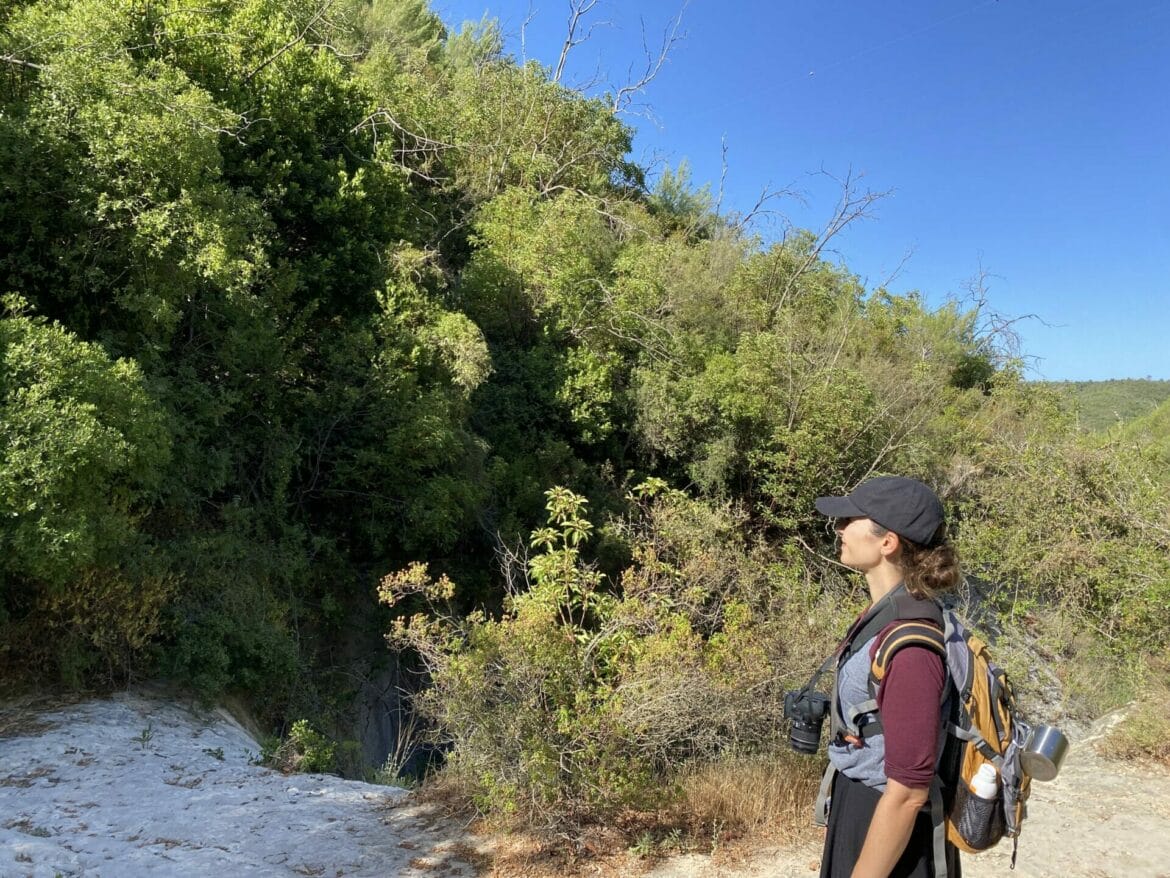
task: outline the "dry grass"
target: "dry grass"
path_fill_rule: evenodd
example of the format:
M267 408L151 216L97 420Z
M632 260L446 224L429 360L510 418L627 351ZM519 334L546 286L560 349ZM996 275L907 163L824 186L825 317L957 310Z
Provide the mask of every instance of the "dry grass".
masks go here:
M5 711L0 714L0 739L22 737L35 737L54 727L54 723L40 720L33 713L22 711Z
M786 840L802 839L810 833L811 814L823 769L823 760L797 754L787 749L768 754L730 756L718 762L698 766L683 776L680 809L694 828L705 827L717 835L720 830L735 834L748 833Z
M460 822L468 825L474 822L484 825L481 815L477 814L466 785L454 773L445 769L429 774L417 788L413 789L409 800L422 806L444 819Z
M814 835L810 816L824 761L801 756L785 749L775 753L732 756L683 771L678 780L679 794L673 806L656 812L627 811L613 817L604 825L581 826L570 833L541 833L499 820L471 820L458 784L439 773L411 797L443 816L468 821L478 844L465 846L460 852L484 878L566 878L577 875L616 878L646 873L661 858L683 853L713 853L723 865L732 864L764 846L805 842Z
M1170 768L1170 687L1163 685L1137 702L1129 713L1104 739L1097 743L1096 748L1101 755L1111 759L1142 762L1154 762Z
M66 695L24 695L0 701L0 739L37 736L55 727L57 723L43 718L42 714L70 706L81 701L83 696L80 692Z

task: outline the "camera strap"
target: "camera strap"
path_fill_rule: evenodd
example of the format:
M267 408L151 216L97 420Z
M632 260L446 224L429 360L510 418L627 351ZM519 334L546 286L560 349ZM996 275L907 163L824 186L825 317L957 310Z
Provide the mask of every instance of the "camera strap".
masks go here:
M813 673L807 682L799 691L802 694L813 691L816 689L821 677L835 666L838 656L838 652L835 652L828 657L824 661Z

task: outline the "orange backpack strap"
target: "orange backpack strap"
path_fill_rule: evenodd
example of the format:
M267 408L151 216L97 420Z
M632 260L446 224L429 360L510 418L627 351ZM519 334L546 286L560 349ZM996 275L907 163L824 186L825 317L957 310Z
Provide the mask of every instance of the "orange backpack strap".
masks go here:
M921 646L932 650L946 661L946 654L944 634L938 627L928 622L915 620L900 623L890 628L878 647L871 664L871 682L875 688L884 678L894 655L901 649L907 646Z

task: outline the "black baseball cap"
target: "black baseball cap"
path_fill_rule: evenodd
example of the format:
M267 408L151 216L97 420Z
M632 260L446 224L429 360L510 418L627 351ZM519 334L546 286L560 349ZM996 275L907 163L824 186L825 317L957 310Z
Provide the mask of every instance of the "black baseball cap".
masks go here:
M915 543L930 546L944 520L944 508L936 495L926 484L914 479L896 476L884 476L867 479L846 496L818 497L815 502L816 510L832 518L868 518L885 528Z

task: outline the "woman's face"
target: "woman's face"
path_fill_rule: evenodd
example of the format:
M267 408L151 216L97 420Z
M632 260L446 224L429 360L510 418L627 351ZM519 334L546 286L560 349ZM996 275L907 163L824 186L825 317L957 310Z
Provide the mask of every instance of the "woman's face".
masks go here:
M842 564L864 573L878 566L882 558L881 548L885 537L875 535L873 521L868 518L844 518L835 520L834 526L840 539L840 559Z

